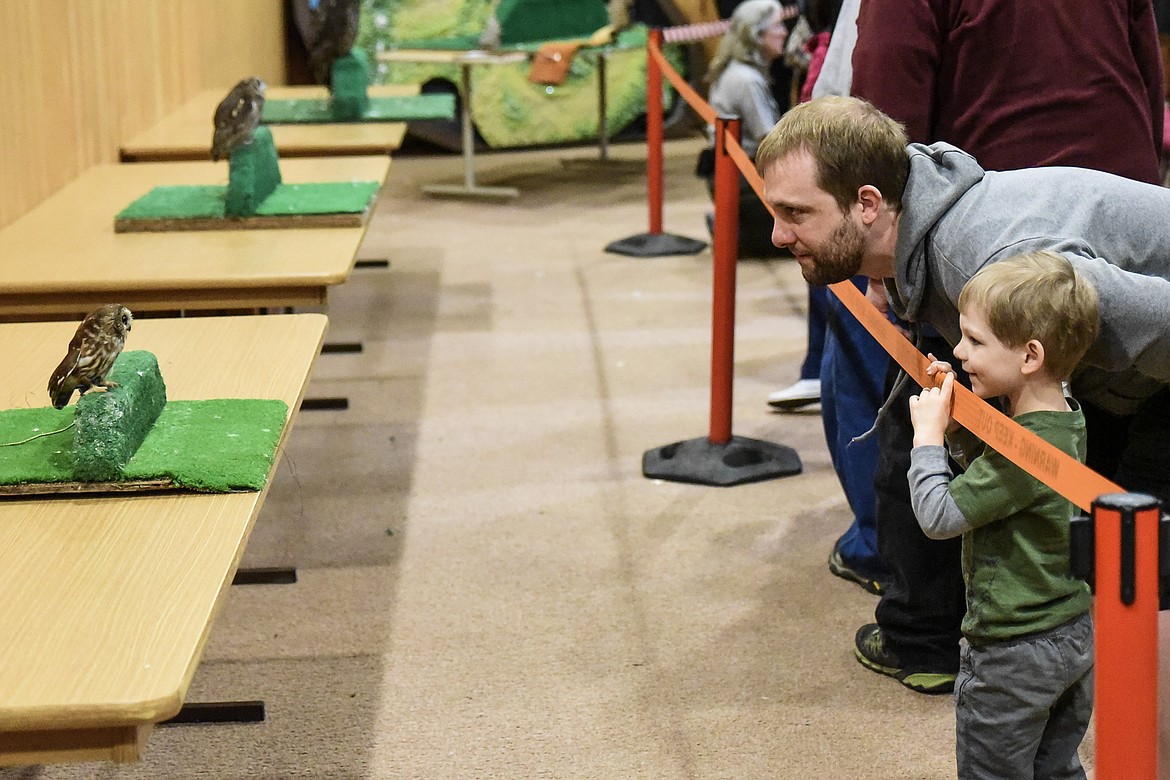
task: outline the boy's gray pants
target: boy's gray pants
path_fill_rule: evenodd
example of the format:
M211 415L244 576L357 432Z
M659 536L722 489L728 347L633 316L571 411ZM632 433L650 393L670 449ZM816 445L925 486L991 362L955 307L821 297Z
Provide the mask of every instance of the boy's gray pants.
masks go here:
M1061 780L1086 777L1076 751L1087 729L1093 707L1093 627L1088 613L1053 629L1017 639L975 647L964 639L960 642L960 666L955 685L958 777L962 780Z

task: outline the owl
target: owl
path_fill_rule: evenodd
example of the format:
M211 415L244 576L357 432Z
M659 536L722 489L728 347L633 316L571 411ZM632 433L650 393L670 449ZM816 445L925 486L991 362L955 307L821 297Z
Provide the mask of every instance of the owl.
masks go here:
M478 41L478 46L482 49L492 51L498 49L500 44L502 31L501 25L497 16L493 12L488 16L483 30Z
M353 47L359 31L361 0L319 0L315 6L310 3L311 24L313 39L309 46L310 65L316 82L327 86L332 90L331 72L333 63L337 58L349 54Z
M607 9L609 20L609 24L613 26L615 32L619 32L624 30L630 26L633 20L632 17L632 0L608 0L607 5Z
M256 76L239 82L217 107L213 117L214 130L211 148L211 158L215 161L229 158L232 152L244 145L251 143L255 130L259 126L265 98L266 83Z
M133 317L130 310L118 304L106 304L91 312L80 324L70 342L67 354L53 373L48 385L48 390L52 404L57 409L62 409L68 404L75 389L82 394L94 387L111 388L119 386L105 378L124 346L126 335L132 328Z

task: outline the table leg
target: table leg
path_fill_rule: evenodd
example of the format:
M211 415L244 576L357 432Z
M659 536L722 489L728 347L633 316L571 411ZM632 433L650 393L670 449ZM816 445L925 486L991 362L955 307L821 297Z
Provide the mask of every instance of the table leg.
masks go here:
M352 353L360 353L364 350L361 342L325 342L321 348L321 354Z
M243 568L237 570L232 582L232 586L262 584L295 584L297 580L297 573L295 567L260 567L247 569Z
M598 155L597 159L587 158L567 158L560 160L565 167L583 167L600 166L606 169L618 169L634 171L644 170L645 165L644 161L615 159L610 156L608 133L608 87L607 68L610 49L597 50L597 69Z
M472 95L471 62L462 62L461 67L462 97L461 112L462 148L464 167L464 185L428 185L423 187L423 191L429 194L477 197L513 198L519 195L518 189L510 187L490 187L477 185L475 181L474 158L474 131L471 112Z
M300 407L300 411L337 410L344 410L348 409L348 398L344 397L323 397L319 398L306 398L302 400Z
M474 134L471 113L472 84L470 63L464 63L461 67L461 76L463 100L461 115L461 135L464 166L464 185L469 190L475 188L474 162Z
M248 701L208 702L185 703L173 718L160 722L159 726L174 725L218 723L249 723L266 721L265 702L256 700Z
M608 160L607 97L607 80L606 73L608 54L604 49L598 53L597 65L598 87L598 129L599 157L603 162Z
M390 263L389 259L360 259L355 261L354 266L355 269L370 269L374 268L383 269L389 268Z

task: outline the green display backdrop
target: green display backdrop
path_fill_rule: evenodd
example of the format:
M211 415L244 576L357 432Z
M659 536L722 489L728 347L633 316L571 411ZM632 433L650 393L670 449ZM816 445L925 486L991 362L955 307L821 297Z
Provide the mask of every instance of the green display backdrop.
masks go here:
M561 85L549 86L528 82L528 62L472 68L473 110L477 131L491 147L502 148L595 140L598 135L598 50L583 47L574 58L567 78ZM494 6L487 0L365 0L359 44L372 54L392 48L474 49ZM607 126L610 137L620 132L645 111L646 53L647 28L637 25L621 32L610 49L607 73ZM501 11L520 14L501 28L502 42L513 32L517 39L531 32L552 30L569 0L500 0ZM454 90L461 80L454 65L378 62L372 77L374 83L425 83L435 80L447 81ZM607 23L604 0L589 0L573 4L577 11L565 22L564 33L549 39L584 38ZM678 46L666 46L665 53L679 71L684 72L684 58ZM535 50L543 40L500 46L509 50ZM664 105L671 106L675 97L669 85L664 85Z

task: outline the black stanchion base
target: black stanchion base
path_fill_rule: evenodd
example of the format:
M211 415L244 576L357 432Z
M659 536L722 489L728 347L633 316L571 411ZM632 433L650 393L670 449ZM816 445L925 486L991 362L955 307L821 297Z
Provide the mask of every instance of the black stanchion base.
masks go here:
M799 474L803 468L796 450L777 444L733 435L730 441L724 444L713 444L705 437L678 442L653 449L644 453L642 465L643 475L648 478L715 486L730 486Z
M707 247L706 242L677 235L664 233L642 233L612 242L605 247L605 252L637 257L652 257L674 255L696 255Z

